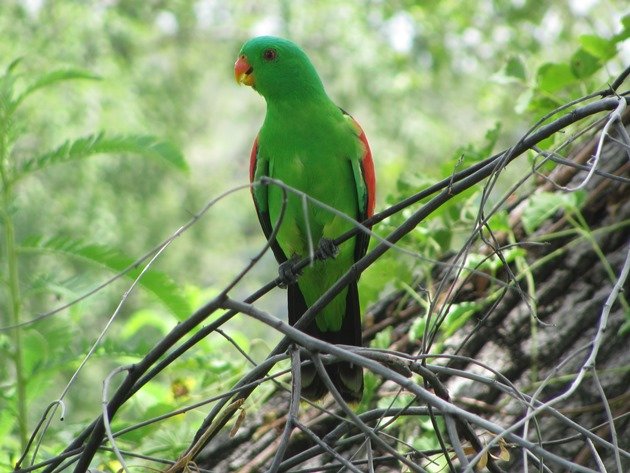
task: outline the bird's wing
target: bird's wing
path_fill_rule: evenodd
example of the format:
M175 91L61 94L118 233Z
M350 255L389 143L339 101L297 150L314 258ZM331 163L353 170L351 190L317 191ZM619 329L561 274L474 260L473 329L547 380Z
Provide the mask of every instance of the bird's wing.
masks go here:
M251 191L259 221L265 236L269 240L273 232L273 227L271 223L268 206L268 185L259 184L251 187ZM259 159L259 152L258 137L256 137L250 155L250 167L249 171L250 183L253 183L263 177L268 176L268 161L263 159ZM278 263L283 263L287 258L276 239L270 242L271 248Z
M357 134L357 135L363 146L363 154L359 160L353 159L351 162L357 192L359 213L356 219L361 222L372 216L374 212L376 188L374 166L370 148L365 133L357 121L346 112L342 110L347 120L350 121ZM357 236L355 248L355 261L359 259L365 255L369 241L369 235L363 232Z

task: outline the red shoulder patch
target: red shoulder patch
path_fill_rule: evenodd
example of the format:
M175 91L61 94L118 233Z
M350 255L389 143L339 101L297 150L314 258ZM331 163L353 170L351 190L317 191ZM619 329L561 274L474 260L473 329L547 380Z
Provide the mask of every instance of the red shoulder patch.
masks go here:
M359 137L364 146L364 154L361 161L363 176L367 190L368 197L366 217L369 218L374 214L376 186L374 166L370 147L365 133L358 122L353 117L352 119L359 131Z
M256 136L253 145L250 156L249 174L250 182L250 183L253 182L255 173L257 159L258 153L258 136Z

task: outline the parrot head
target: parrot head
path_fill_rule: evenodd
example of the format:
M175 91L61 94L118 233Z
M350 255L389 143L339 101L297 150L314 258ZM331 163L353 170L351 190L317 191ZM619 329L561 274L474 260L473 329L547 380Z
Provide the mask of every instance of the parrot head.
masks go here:
M238 83L252 87L266 99L270 100L292 97L307 97L324 93L323 85L315 69L307 55L301 48L291 41L281 38L269 36L261 36L249 40L242 46L234 67L235 78Z

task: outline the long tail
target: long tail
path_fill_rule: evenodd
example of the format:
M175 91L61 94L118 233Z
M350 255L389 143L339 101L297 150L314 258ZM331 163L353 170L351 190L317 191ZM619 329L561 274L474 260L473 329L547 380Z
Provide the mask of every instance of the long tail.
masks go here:
M360 309L358 291L356 281L348 285L346 300L346 311L342 324L341 330L336 332L321 332L314 321L303 331L317 338L330 343L358 346L362 346ZM325 366L333 384L345 401L355 403L361 400L363 392L363 371L361 367L348 362L340 362ZM314 366L302 367L302 395L311 400L318 400L326 394L327 389L323 381L317 373ZM289 323L293 326L307 309L304 298L296 282L288 286L288 303Z

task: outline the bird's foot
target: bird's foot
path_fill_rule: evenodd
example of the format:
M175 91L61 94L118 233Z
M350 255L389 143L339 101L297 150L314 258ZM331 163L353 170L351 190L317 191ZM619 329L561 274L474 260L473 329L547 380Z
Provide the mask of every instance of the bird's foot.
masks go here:
M324 260L330 258L334 258L339 254L339 249L332 239L322 237L318 243L318 247L315 253L315 260Z
M280 283L279 285L281 288L285 288L290 285L296 283L301 271L295 269L296 264L301 260L297 255L293 255L292 257L279 265L279 273Z

